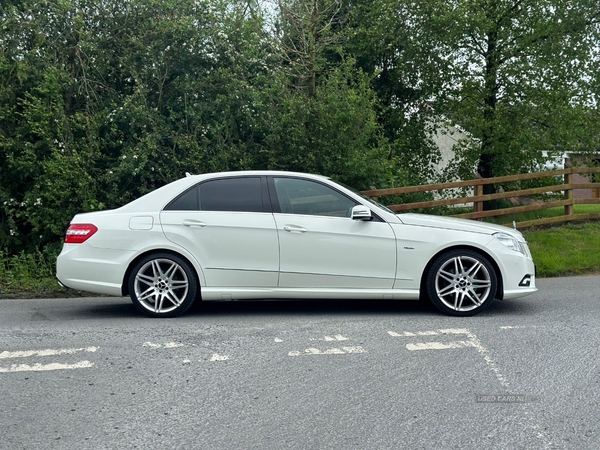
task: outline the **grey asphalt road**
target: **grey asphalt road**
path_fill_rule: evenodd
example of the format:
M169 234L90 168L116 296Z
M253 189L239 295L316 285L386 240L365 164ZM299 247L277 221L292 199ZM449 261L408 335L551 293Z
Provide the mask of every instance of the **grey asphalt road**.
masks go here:
M470 318L447 318L422 302L267 302L215 303L196 306L187 315L174 319L147 319L139 316L128 299L98 298L0 301L0 449L127 449L132 448L189 449L600 449L600 425L600 276L538 280L539 293L519 300L496 302L486 313Z

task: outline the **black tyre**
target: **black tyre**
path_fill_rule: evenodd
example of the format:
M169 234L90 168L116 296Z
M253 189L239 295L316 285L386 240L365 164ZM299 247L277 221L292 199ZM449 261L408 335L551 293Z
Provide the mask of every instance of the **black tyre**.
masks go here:
M133 267L129 280L129 292L133 303L140 312L152 317L175 317L187 311L194 302L198 293L199 282L194 269L189 263L179 256L168 253L154 253L143 258Z
M426 287L429 298L438 309L447 314L455 316L471 316L479 313L488 308L496 295L497 285L497 277L494 269L487 258L474 251L458 249L450 251L439 256L433 263L427 275Z

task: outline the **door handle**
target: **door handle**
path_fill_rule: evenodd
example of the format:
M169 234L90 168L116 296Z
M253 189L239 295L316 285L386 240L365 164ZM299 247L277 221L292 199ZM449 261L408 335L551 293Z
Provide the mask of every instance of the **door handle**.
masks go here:
M201 221L190 219L184 219L182 223L184 226L189 227L205 227L206 225L207 224Z
M307 232L307 229L305 228L293 225L285 225L283 228L284 231L294 233L303 233Z

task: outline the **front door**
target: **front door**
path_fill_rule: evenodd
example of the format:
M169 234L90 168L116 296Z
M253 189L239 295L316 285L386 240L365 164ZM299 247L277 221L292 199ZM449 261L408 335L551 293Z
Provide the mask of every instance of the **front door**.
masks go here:
M330 186L313 180L290 177L274 177L271 185L275 190L281 211L274 214L280 246L280 270L279 287L284 288L389 289L393 287L396 268L396 251L395 236L389 224L380 220L365 221L351 220L350 215L352 207L359 203Z

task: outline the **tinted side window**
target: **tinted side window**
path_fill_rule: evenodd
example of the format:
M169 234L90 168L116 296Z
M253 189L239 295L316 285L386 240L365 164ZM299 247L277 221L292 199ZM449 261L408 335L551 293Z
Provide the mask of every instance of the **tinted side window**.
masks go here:
M178 211L183 211L198 210L198 197L197 193L198 191L196 185L194 187L181 194L168 204L165 208L165 210Z
M319 183L307 180L288 178L275 178L274 181L278 199L282 213L286 213L312 215L320 215L340 217L350 217L351 209L356 203L344 195L329 187Z
M253 212L263 212L262 189L260 177L248 177L246 178L235 178L211 180L203 183L199 185L200 201L200 209L204 211L230 211Z

